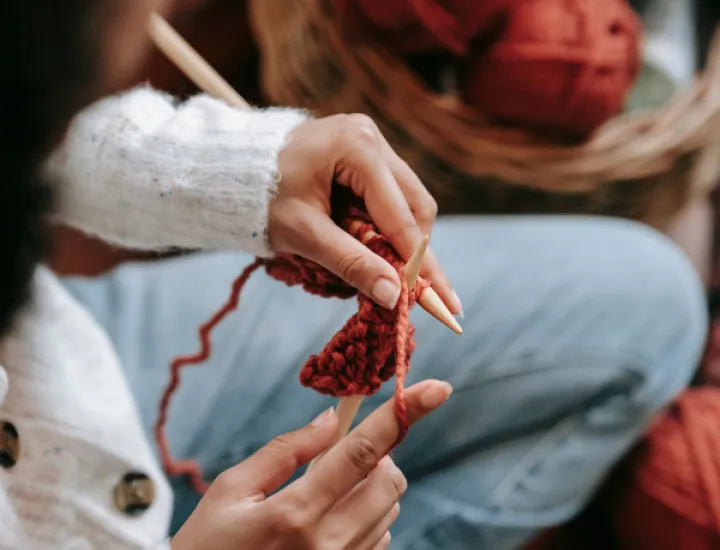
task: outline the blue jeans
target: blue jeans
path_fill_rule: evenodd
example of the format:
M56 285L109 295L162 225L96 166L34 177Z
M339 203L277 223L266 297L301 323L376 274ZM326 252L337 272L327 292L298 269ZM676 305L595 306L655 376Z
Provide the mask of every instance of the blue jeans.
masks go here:
M565 522L583 508L611 468L640 435L656 413L688 384L699 358L707 329L703 291L691 265L674 245L652 230L631 222L584 217L490 217L442 219L433 234L433 246L465 305L464 336L456 336L420 310L412 312L419 340L408 382L435 376L450 381L456 390L448 404L415 426L394 455L410 482L394 532L394 549L510 550L518 548L545 527ZM213 357L207 365L187 371L172 410L168 435L176 456L198 458L209 478L244 459L275 436L302 426L332 402L299 385L298 369L309 355L319 350L356 308L355 302L314 297L257 273L244 291L239 309L215 332ZM123 267L100 279L69 279L66 284L107 329L119 351L149 434L155 418L159 394L168 379L168 363L174 355L197 350L196 328L224 301L232 279L252 259L240 253L215 253ZM182 480L174 480L177 497L176 526L182 522L198 500ZM365 400L362 417L393 393L389 384L380 394Z

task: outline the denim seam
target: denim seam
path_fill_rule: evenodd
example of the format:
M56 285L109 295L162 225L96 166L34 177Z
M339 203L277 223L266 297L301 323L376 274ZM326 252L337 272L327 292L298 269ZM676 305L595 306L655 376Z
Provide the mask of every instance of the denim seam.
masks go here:
M493 517L497 520L503 505L515 490L519 482L527 476L545 460L551 452L569 438L572 433L583 420L584 414L576 414L560 421L550 428L547 434L524 455L519 462L501 481L493 491L492 496L486 508L487 517ZM505 370L498 376L486 376L477 377L470 383L456 386L456 392L471 390L474 386L508 377L527 374L530 358L526 357L521 361L512 361L520 367L517 371L509 373ZM608 360L595 355L589 356L576 355L577 364L566 358L564 362L570 365L566 367L548 365L535 370L538 372L559 369L595 368L600 364L606 369ZM646 377L642 376L643 369L630 367L612 367L618 372L628 374L634 386ZM557 518L566 515L561 511L559 515L554 513L549 515ZM534 356L533 360L538 361L538 356Z
M475 369L479 374L459 385L454 383L455 391L469 389L487 382L515 376L526 375L530 372L540 372L552 370L594 369L598 367L607 368L607 363L619 363L627 365L623 367L613 367L617 371L630 375L635 382L644 378L642 365L649 363L618 354L600 353L577 352L564 350L560 353L536 354L504 360L506 361L492 362L492 368L481 365ZM527 367L531 364L536 364L532 369ZM561 354L563 360L558 360ZM502 372L487 372L497 370Z
M520 481L532 472L540 463L544 461L553 449L557 448L560 442L566 440L582 419L580 415L576 415L555 424L542 439L535 444L497 486L490 496L489 507L499 509L515 490Z
M428 532L429 532L447 522L449 518L446 514L439 517L432 518L426 521L414 531L415 536L408 540L404 547L410 550L419 542L424 540Z
M552 451L568 439L584 418L584 414L577 414L556 423L542 439L538 442L524 455L515 468L505 476L492 493L493 495L485 509L486 513L481 515L487 519L492 518L497 521L502 513L502 506L515 490L519 482L545 461ZM558 521L563 521L564 514L561 507L554 513L542 514L547 522ZM506 517L503 525L512 525L514 521L508 521ZM468 389L470 385L465 385L461 389ZM676 376L670 376L671 380L675 380ZM638 374L631 370L629 374Z

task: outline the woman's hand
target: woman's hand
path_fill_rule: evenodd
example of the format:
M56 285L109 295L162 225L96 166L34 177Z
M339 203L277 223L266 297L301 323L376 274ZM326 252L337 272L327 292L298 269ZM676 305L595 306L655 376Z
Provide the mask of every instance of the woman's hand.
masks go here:
M408 486L404 477L389 457L382 458L398 436L394 402L390 401L378 409L316 463L311 471L287 487L271 496L299 467L322 453L331 443L338 429L337 417L329 411L304 428L277 438L242 463L219 476L192 515L171 542L171 550L235 550L239 548L271 550L384 550L390 545L389 528L399 514L398 502ZM448 384L435 381L425 381L406 389L405 394L409 421L415 422L442 404L452 392Z
M383 234L405 260L409 259L425 235L430 235L437 213L437 204L409 166L394 152L371 119L363 114L332 116L303 123L291 133L279 160L281 179L277 196L270 206L269 237L271 246L278 252L297 254L316 262L345 280L382 306L394 308L400 293L400 282L396 271L385 261L337 226L330 218L330 197L333 182L346 186L364 200L371 218ZM461 313L462 306L432 252L428 250L421 274L429 280L453 313Z

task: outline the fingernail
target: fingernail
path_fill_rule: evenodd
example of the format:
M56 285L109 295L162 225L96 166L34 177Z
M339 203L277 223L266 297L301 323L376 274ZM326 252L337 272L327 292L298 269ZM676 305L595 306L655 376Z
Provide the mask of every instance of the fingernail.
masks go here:
M452 386L446 382L441 381L433 384L422 392L420 396L420 402L425 408L430 409L436 408L447 400L451 394L453 390Z
M462 303L457 293L453 291L453 296L455 303L456 307L459 312L457 315L462 319L464 319L464 316Z
M394 309L400 296L400 287L395 283L385 278L379 278L374 284L371 290L372 298L378 303L388 309Z
M332 415L334 411L334 407L330 407L330 408L326 410L318 416L312 421L310 425L314 427L318 427L328 420Z

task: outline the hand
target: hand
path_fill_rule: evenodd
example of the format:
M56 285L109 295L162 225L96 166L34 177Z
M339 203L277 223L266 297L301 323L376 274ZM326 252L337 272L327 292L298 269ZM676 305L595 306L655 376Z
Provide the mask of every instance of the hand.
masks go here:
M371 119L362 114L332 116L303 123L292 132L279 158L281 179L277 197L270 205L269 222L270 245L278 252L297 254L316 262L343 279L379 304L389 308L395 307L400 291L400 282L396 271L385 261L337 226L330 217L330 197L333 182L349 187L356 195L364 200L373 221L403 259L408 260L425 235L430 235L437 213L437 205L422 183L406 163L394 152ZM452 312L460 314L462 306L432 252L428 249L421 274L428 279Z
M241 548L272 550L385 550L390 543L389 528L399 514L398 502L408 483L389 457L382 458L398 436L394 402L390 401L379 408L339 443L329 450L308 473L281 491L269 496L288 480L296 469L319 455L332 443L338 429L337 416L329 411L301 430L279 437L237 466L226 471L217 478L195 511L171 542L171 550L234 550ZM435 381L425 381L406 389L405 394L409 421L415 422L442 404L452 392L448 384Z

